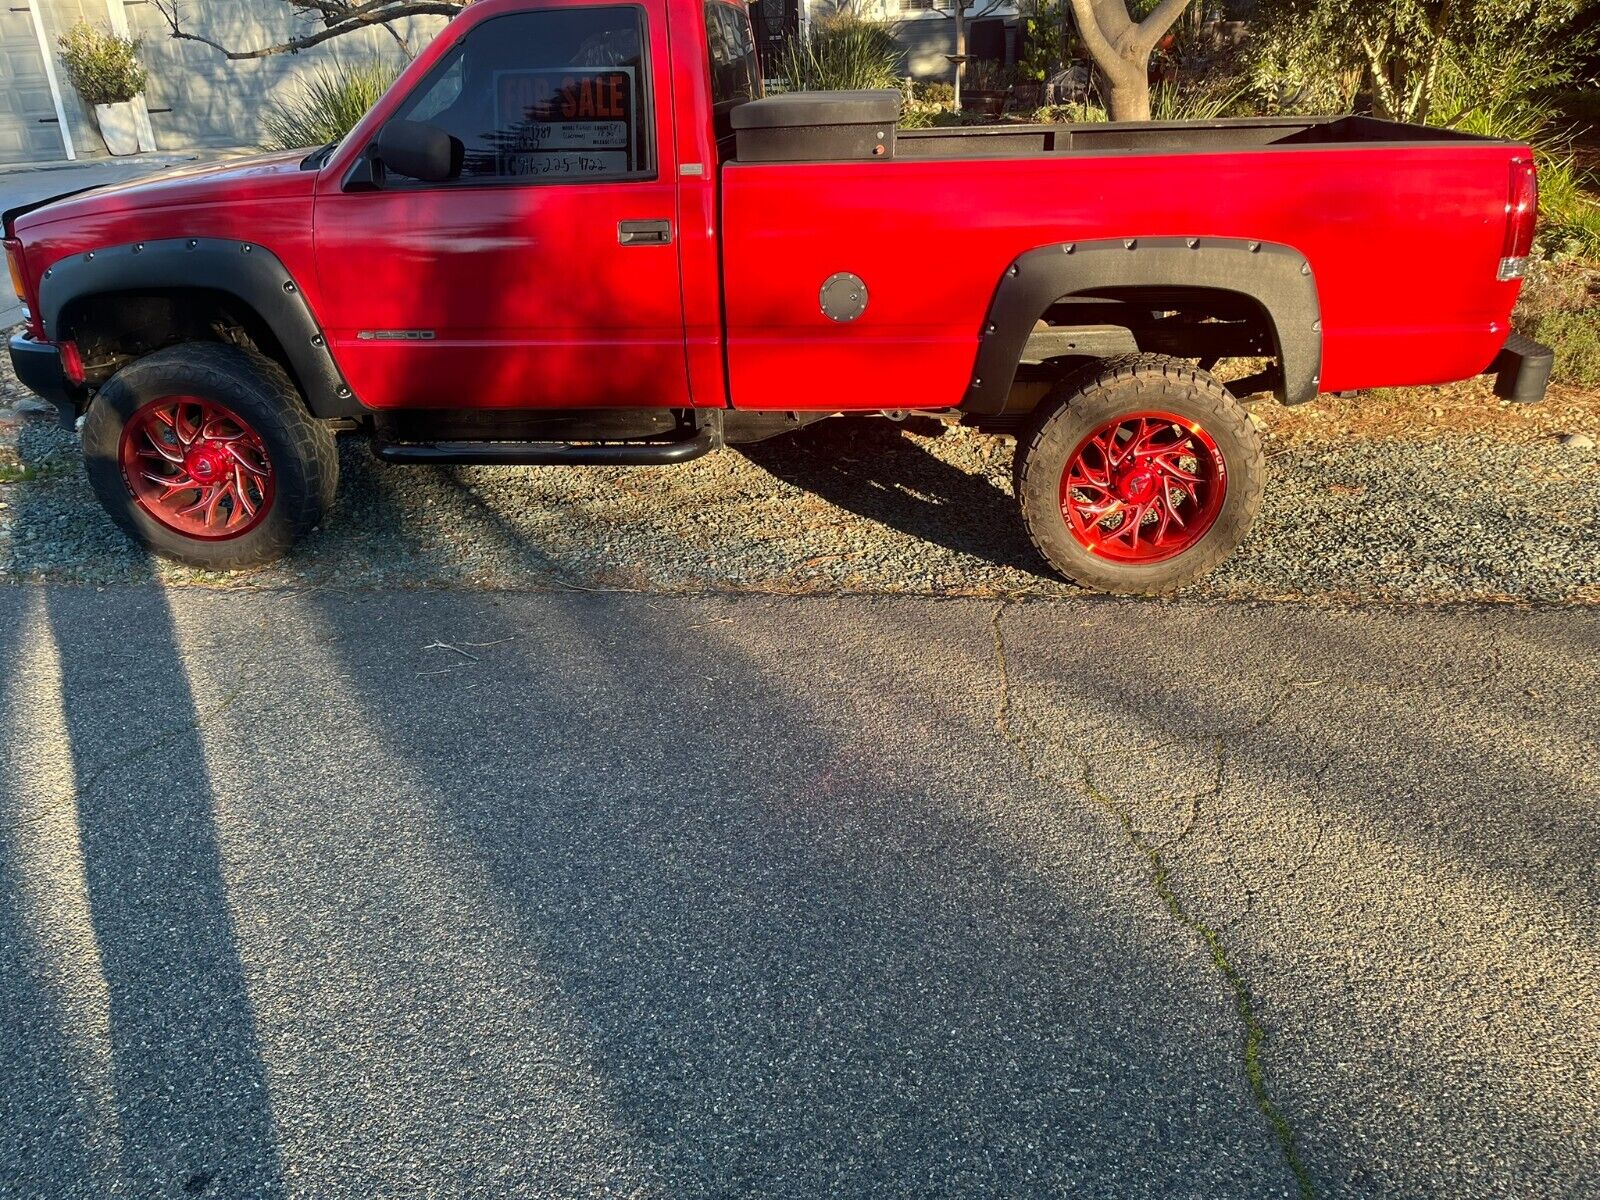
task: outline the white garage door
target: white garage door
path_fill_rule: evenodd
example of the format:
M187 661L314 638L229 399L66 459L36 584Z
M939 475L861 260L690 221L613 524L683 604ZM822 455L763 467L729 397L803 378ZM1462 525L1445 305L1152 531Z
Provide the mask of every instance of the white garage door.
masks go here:
M30 6L22 0L0 0L0 163L65 159L65 152Z

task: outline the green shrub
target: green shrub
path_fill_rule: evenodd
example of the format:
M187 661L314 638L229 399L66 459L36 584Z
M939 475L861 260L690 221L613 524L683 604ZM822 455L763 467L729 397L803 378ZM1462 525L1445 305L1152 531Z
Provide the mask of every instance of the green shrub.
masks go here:
M1041 123L1087 124L1108 122L1109 118L1106 109L1100 105L1091 101L1050 105L1039 107L1033 114L1033 121Z
M935 106L912 104L903 108L899 128L910 129L934 127L953 127L983 124L987 123L987 119L976 113L958 111L949 106Z
M1582 387L1600 387L1600 271L1577 264L1537 259L1532 263L1513 317L1514 326L1521 332L1555 349L1556 357L1554 377L1561 382Z
M915 101L935 105L943 105L954 104L955 92L952 84L944 81L915 81L912 86L912 96Z
M806 39L789 41L772 66L786 91L840 90L897 88L900 84L901 49L894 35L894 26L843 12L812 23Z
M1551 140L1556 119L1555 107L1548 97L1555 88L1572 76L1571 68L1536 43L1511 42L1486 49L1470 45L1454 46L1452 53L1441 62L1427 118L1428 123L1488 136L1534 142Z
M1600 263L1600 180L1581 172L1570 153L1559 158L1540 154L1535 150L1538 159L1540 200L1538 242L1547 254L1556 259L1573 258Z
M142 92L148 80L148 73L138 58L141 42L99 29L80 19L58 41L69 80L84 102L90 105L115 104L129 101Z
M1256 111L1269 115L1323 115L1349 112L1353 105L1361 74L1329 46L1338 35L1325 27L1328 22L1322 9L1316 9L1293 20L1281 15L1268 21L1249 38L1241 54L1245 94Z
M285 150L318 146L342 138L370 109L394 82L398 71L382 63L339 64L320 69L288 97L274 100L263 115L264 149Z
M1551 313L1531 321L1525 327L1525 332L1536 340L1553 348L1556 354L1554 378L1571 385L1589 388L1600 388L1600 304L1583 310Z
M1066 47L1072 34L1072 20L1066 0L1033 0L1019 8L1020 47L1017 65L1018 82L1044 83L1065 66Z
M1151 91L1152 120L1159 121L1215 120L1235 114L1246 98L1247 84L1223 77L1213 80L1201 79L1194 82L1157 84Z
M1553 96L1555 106L1562 116L1588 126L1600 125L1600 80L1593 80L1582 86L1559 89Z
M995 118L976 111L956 109L952 106L932 106L913 104L903 108L899 124L902 129L910 128L975 126L994 123Z

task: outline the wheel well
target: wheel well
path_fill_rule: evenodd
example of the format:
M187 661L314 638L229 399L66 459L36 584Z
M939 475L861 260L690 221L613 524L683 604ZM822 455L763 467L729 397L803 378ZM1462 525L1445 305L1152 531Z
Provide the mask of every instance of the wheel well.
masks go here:
M1233 238L1156 236L1053 243L1024 252L1007 267L990 302L962 409L973 416L996 416L1033 406L1041 376L1056 376L1076 364L1053 361L1073 356L1094 358L1141 352L1188 358L1206 367L1227 358L1277 358L1274 369L1228 382L1238 395L1270 389L1285 403L1299 404L1318 394L1323 340L1319 297L1311 264L1298 250L1282 244Z
M1276 354L1275 331L1269 314L1256 298L1245 293L1199 287L1130 287L1112 288L1060 297L1046 310L1045 319L1049 324L1117 324L1131 329L1142 350L1180 357L1200 357L1220 349L1226 352L1218 357L1239 356L1238 351L1247 349L1266 354Z
M1042 347L1039 353L1024 352L1002 412L981 421L1004 430L1033 411L1057 381L1095 362L1126 353L1150 353L1190 360L1209 372L1227 359L1240 364L1219 373L1230 390L1240 397L1281 388L1276 327L1264 306L1250 294L1216 288L1142 285L1104 288L1061 296L1049 304L1030 338L1030 347ZM1082 331L1082 338L1052 337L1066 331ZM1053 351L1070 346L1081 352L1053 355Z
M1255 297L1239 292L1197 287L1116 287L1061 297L1049 306L1043 318L1048 326L1107 325L1128 329L1138 351L1196 360L1207 370L1223 359L1277 359L1279 352L1276 332L1271 316Z
M64 307L60 317L61 337L75 342L84 362L89 383L100 384L128 362L176 343L202 341L238 345L257 351L278 362L299 386L292 364L270 326L251 306L226 291L196 288L162 288L99 293L76 298Z

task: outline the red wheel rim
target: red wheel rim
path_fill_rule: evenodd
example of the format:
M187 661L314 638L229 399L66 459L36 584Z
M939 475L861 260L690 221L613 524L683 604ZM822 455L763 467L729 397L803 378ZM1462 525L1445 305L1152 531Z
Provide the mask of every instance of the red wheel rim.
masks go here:
M1215 440L1195 422L1168 412L1148 411L1122 415L1105 422L1083 439L1068 458L1062 473L1059 496L1062 514L1075 539L1091 553L1116 562L1143 564L1159 562L1183 553L1199 542L1214 525L1226 494L1226 466Z
M274 472L262 438L249 424L221 404L198 397L162 397L139 408L125 425L119 451L120 468L130 493L142 509L162 525L188 538L218 540L241 536L259 524L270 508L275 490Z

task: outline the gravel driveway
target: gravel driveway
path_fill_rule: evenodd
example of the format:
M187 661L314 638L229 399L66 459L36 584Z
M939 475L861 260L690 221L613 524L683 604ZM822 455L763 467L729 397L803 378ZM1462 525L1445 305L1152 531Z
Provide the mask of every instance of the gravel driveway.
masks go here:
M247 575L213 576L148 561L104 518L83 477L75 437L35 418L16 433L24 481L0 488L0 578L116 582L150 578L211 584L633 588L666 591L751 591L1066 596L1075 590L1050 575L1026 539L1010 493L1010 443L928 423L913 429L878 419L841 420L679 467L625 469L384 467L353 438L344 445L340 499L332 520L285 562ZM1549 438L1514 443L1487 436L1370 439L1337 435L1269 441L1271 479L1263 513L1242 550L1190 594L1209 597L1437 601L1520 599L1547 602L1600 601L1600 454Z

